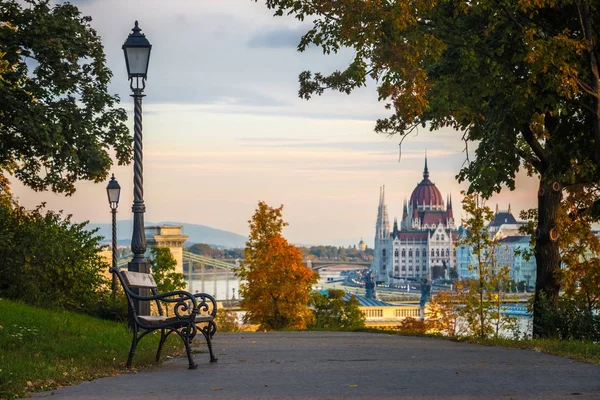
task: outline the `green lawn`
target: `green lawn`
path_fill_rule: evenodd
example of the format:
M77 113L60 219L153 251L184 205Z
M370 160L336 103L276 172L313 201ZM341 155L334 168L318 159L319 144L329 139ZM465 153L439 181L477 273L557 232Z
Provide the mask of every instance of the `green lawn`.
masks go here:
M0 298L0 371L0 399L12 398L26 396L27 392L46 390L100 377L114 375L125 371L125 364L131 343L132 335L124 324L103 320L80 314L64 311L56 311L32 307L27 305L6 300ZM160 334L152 334L144 338L137 348L132 367L139 368L153 363ZM181 352L183 344L177 335L171 335L163 349L163 357Z
M480 344L505 347L519 349L526 349L570 358L579 361L591 363L600 365L600 343L587 342L574 340L544 339L529 339L523 340L501 339L491 339L470 339L469 341Z

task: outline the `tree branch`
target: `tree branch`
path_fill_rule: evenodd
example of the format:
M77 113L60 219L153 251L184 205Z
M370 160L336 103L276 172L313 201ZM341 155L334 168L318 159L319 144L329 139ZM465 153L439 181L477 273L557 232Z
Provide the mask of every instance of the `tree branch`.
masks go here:
M539 160L540 162L538 170L540 173L544 172L548 163L548 159L546 154L543 148L539 142L535 137L529 126L530 125L525 124L521 129L521 133L526 141L529 145L533 152Z

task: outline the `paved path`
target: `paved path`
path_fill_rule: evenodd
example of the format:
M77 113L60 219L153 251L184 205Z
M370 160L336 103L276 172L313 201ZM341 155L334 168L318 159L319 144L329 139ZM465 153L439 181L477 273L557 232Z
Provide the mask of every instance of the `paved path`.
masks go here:
M468 399L600 399L600 367L531 351L513 350L433 339L392 335L362 333L307 332L218 334L213 339L219 363L208 364L208 354L196 354L198 369L189 371L185 359L175 359L151 370L138 373L125 373L116 377L104 378L51 392L39 393L34 397L51 396L51 400L68 399L289 399L439 399L445 400Z

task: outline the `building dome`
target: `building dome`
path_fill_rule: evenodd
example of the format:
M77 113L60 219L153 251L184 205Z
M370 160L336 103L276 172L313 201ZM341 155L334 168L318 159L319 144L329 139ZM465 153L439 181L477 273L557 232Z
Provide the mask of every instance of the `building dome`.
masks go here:
M429 180L429 174L427 164L427 159L425 159L425 165L423 175L423 179L412 192L409 203L411 206L415 207L424 205L428 207L431 205L434 208L443 208L444 205L442 196L439 190L434 183Z

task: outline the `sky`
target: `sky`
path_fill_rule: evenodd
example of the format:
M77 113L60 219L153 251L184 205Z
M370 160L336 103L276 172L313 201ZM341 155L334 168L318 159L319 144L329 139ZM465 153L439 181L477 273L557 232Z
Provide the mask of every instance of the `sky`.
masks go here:
M466 158L460 133L449 129L437 131L422 129L404 141L399 161L399 138L374 133L375 120L389 114L377 99L375 82L349 95L329 92L308 101L298 98L298 74L306 70L327 73L347 67L354 53L348 48L334 55L325 55L316 47L301 53L296 50L300 37L311 26L292 17L273 17L262 0L114 0L73 0L82 13L93 17L92 24L102 38L109 67L115 74L108 91L121 97L121 106L128 110L130 127L133 135L133 106L121 47L136 20L152 46L143 110L144 180L145 220L194 223L248 235L248 222L260 200L272 206L284 205L285 235L291 243L353 245L363 238L370 247L373 243L380 186L385 185L389 219L401 218L403 202L421 180L426 152L431 179L445 197L452 195L455 220L461 217L460 194L467 184L458 184L455 178ZM74 221L111 222L104 183L79 182L74 196L34 192L15 181L12 190L24 206L32 207L44 201L49 208L72 214ZM536 207L537 181L520 172L515 192L505 190L487 202L493 208L507 209L510 203L515 217L518 210ZM114 166L112 171L122 188L118 220L130 220L133 197L133 166Z

